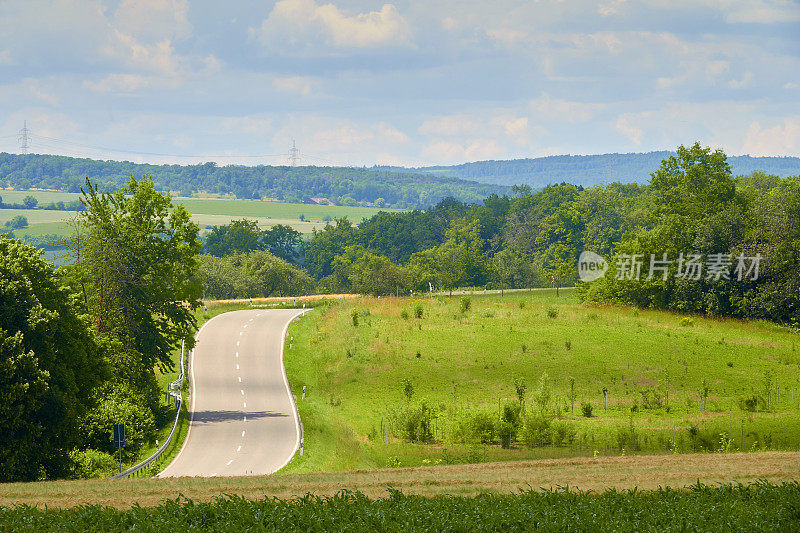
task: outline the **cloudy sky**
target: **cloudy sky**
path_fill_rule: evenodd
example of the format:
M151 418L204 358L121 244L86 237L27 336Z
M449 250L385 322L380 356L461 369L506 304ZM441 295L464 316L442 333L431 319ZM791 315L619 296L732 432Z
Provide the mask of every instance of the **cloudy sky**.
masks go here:
M305 164L395 164L411 166L572 153L582 154L670 149L696 140L738 155L800 155L800 4L797 0L493 1L414 0L385 3L355 0L209 1L163 0L0 0L0 151L19 152L17 135L25 119L31 131L31 151L151 162L283 163L294 138Z

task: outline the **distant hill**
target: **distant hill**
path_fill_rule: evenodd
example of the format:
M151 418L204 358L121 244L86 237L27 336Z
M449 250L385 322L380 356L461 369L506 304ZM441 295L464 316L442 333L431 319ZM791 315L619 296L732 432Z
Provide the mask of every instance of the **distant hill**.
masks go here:
M140 164L124 161L106 161L50 155L0 153L0 188L9 186L18 189L52 189L70 192L79 192L87 176L104 190L113 190L121 187L130 176L152 175L156 186L186 196L199 192L214 194L232 194L239 198L269 198L287 202L308 203L324 198L337 205L374 205L378 207L415 208L426 208L449 196L468 203L477 202L494 193L501 195L510 194L510 188L498 185L478 183L451 176L441 177L429 172L400 171L348 167L218 166L214 163L191 165L162 165Z
M422 167L406 169L394 167L375 167L376 169L419 173L420 172L478 181L482 183L503 185L526 184L538 189L549 184L565 182L577 185L588 186L618 181L623 182L648 183L651 173L657 169L663 159L675 153L667 151L658 152L590 155L565 155L526 159L482 161L451 166ZM800 174L800 157L767 157L731 156L727 158L734 175L748 174L756 170L783 177Z

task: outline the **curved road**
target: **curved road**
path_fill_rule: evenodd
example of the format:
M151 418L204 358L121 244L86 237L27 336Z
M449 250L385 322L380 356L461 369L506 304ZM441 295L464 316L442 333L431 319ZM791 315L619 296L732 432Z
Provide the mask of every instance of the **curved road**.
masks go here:
M248 310L223 313L208 321L199 332L191 363L192 402L189 432L180 453L158 477L197 476L233 476L270 474L283 467L292 457L299 446L299 422L294 402L290 394L282 363L283 337L290 321L305 311L298 309L284 310Z

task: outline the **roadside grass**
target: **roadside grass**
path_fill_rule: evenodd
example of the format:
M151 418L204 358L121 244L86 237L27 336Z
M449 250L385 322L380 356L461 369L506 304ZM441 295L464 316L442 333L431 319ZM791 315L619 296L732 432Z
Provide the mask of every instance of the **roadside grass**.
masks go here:
M674 313L580 303L570 290L546 290L470 296L470 308L464 311L461 297L390 298L329 301L289 327L295 343L284 351L287 372L295 393L306 386L306 398L297 402L305 430L305 449L283 471L296 472L579 456L682 453L697 451L797 450L800 443L800 396L798 334L767 322L682 316ZM502 407L516 402L515 379L526 383L525 405L529 414L537 408L533 397L543 373L549 375L551 398L546 406L577 433L572 443L542 442L529 448L518 441L508 449L474 440L458 428L478 412L497 420ZM401 439L397 413L424 404L433 411L434 444L413 444ZM742 408L742 401L755 395L769 400L752 412ZM581 403L592 403L592 417L583 416ZM403 393L406 379L413 389L410 401ZM570 378L575 380L575 402L570 402ZM413 318L416 306L422 308L422 318ZM354 309L359 323L352 325Z
M371 498L387 497L391 488L412 494L431 497L452 494L469 497L484 494L513 494L522 490L555 489L567 487L572 491L595 491L635 489L645 491L666 487L681 488L695 484L748 483L764 480L775 483L796 480L800 465L800 452L764 452L757 454L691 454L685 455L608 457L432 466L425 467L240 477L190 478L151 478L112 480L102 479L0 484L0 506L25 505L52 508L66 508L89 504L127 509L137 504L143 506L156 506L180 496L198 501L212 501L221 495L235 495L246 498L295 498L309 494L331 496L342 490L360 491Z

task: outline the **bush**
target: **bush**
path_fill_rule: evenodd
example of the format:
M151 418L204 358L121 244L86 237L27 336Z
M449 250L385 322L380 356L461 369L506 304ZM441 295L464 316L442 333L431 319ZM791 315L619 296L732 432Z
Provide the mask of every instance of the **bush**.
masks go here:
M760 395L754 394L750 396L739 398L739 407L743 410L751 412L762 411L767 411L767 403L765 399Z
M553 319L557 318L558 314L558 310L557 309L553 307L549 307L547 310L547 315L548 317Z
M423 307L421 303L419 303L415 305L414 310L414 317L418 319L424 318L423 317Z
M400 315L403 320L408 320L409 318L409 314L407 310L403 309L401 312L401 315Z
M471 297L469 296L462 296L460 300L460 310L463 314L471 309Z
M118 468L118 460L112 455L95 450L89 450L81 451L73 450L69 454L71 464L70 477L74 479L103 478L108 477L114 473Z
M86 446L94 449L111 453L116 451L113 440L113 423L125 423L125 445L123 456L134 453L142 447L145 443L152 442L155 437L155 422L153 414L147 404L147 399L143 394L133 391L125 384L107 384L96 391L97 406L87 413L83 421L81 430Z
M685 327L690 327L694 325L694 321L692 317L683 317L680 321L680 326Z
M592 417L593 405L589 402L582 402L581 405L581 409L583 416L588 418Z
M529 447L537 447L547 445L550 441L550 428L554 417L541 413L525 418L521 433L521 440Z
M516 436L516 431L514 427L511 423L505 421L501 421L498 425L497 431L500 442L502 448L506 449L510 448L512 442Z
M351 310L351 314L352 326L357 327L359 323L359 314L358 310L354 308L354 309Z
M434 417L434 413L424 402L421 406L408 407L399 411L396 415L396 424L402 437L410 442L423 443L432 443L434 439L432 428L432 422Z

